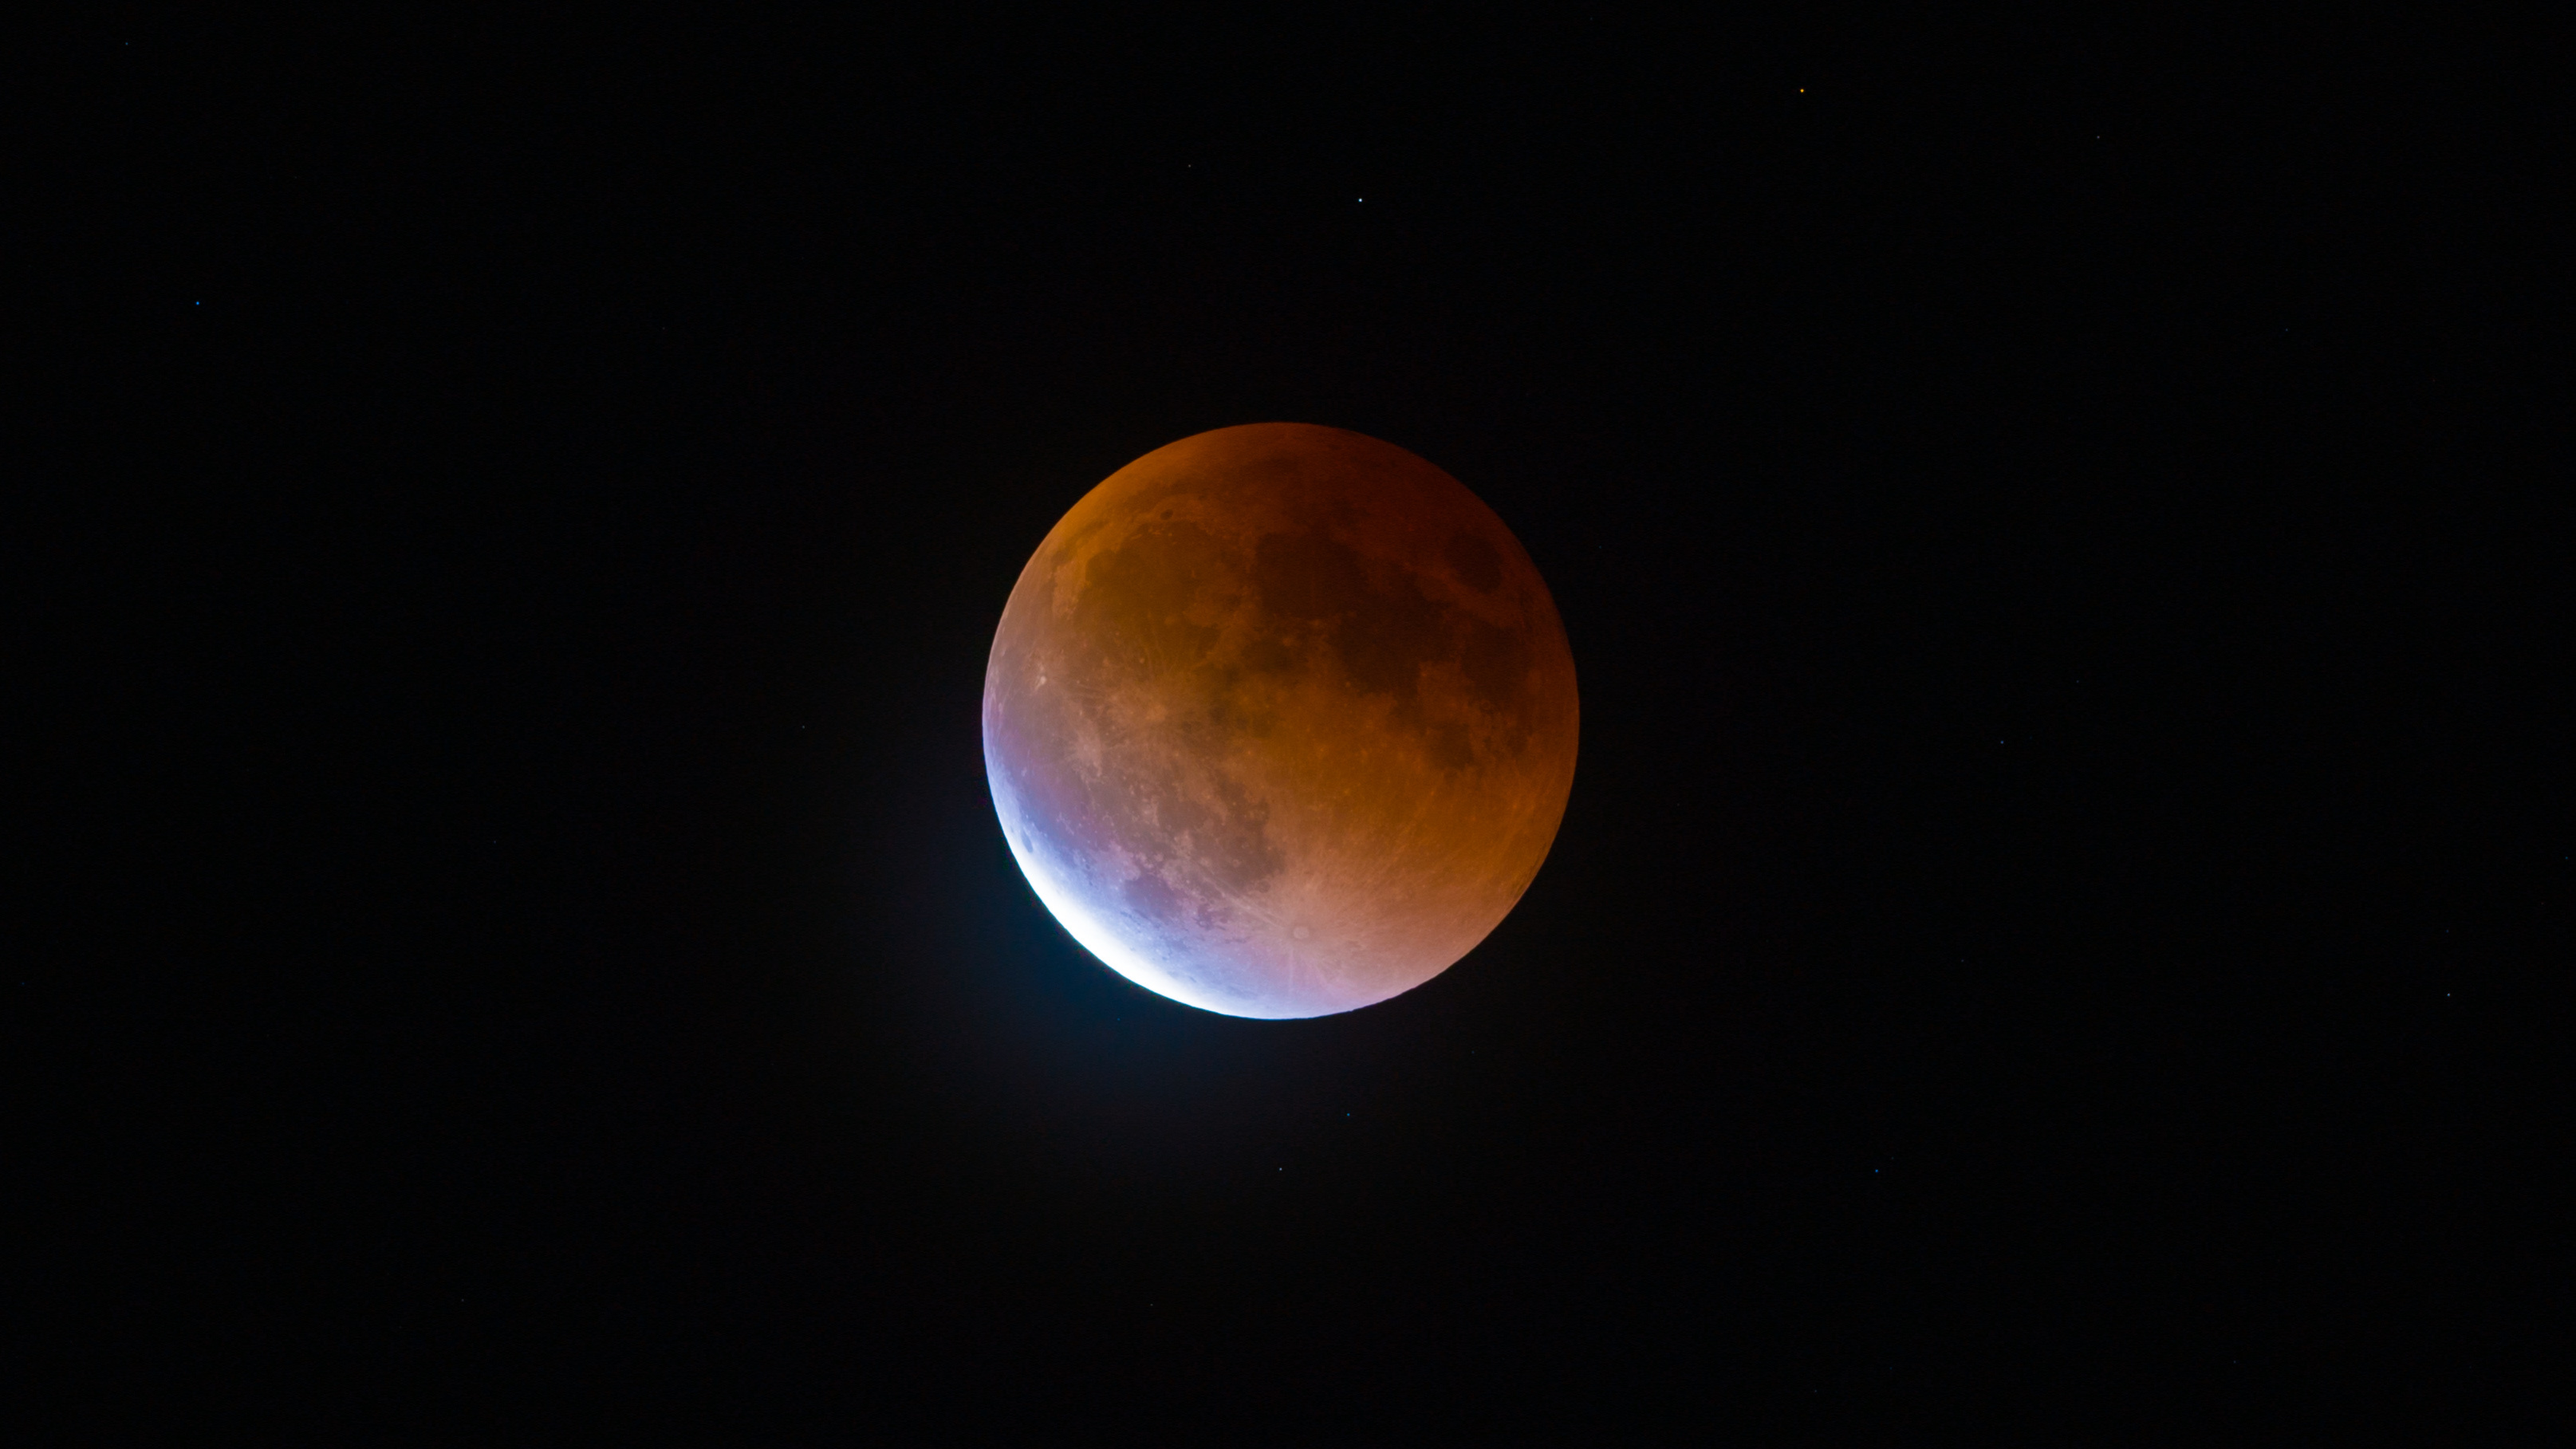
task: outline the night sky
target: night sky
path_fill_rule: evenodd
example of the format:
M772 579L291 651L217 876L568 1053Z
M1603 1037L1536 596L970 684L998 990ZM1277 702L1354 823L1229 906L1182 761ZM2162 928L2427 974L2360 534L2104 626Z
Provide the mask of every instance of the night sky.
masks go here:
M46 1319L27 1369L98 1424L251 1428L351 1442L631 1439L679 1427L744 1443L1124 1434L1145 1443L1695 1442L1810 1434L2295 1430L2329 1416L2490 1411L2561 1354L2568 1259L2521 1235L2568 1100L2529 974L2569 964L2573 795L2540 760L2563 751L2571 493L2532 428L2565 408L2564 261L2539 262L2535 115L2508 89L2433 105L2434 51L2402 35L2152 31L2129 21L1436 15L1288 24L916 19L864 5L835 14L262 29L106 13L57 55L64 127L31 171L52 219L20 284L77 342L34 380L61 440L39 501L69 506L19 635L85 681L41 702L95 768L49 772L75 881L15 985L42 1114L25 1170L78 1210L25 1267ZM1069 940L1017 872L986 793L977 717L987 648L1019 568L1077 498L1130 459L1199 430L1272 419L1335 425L1409 448L1474 489L1525 543L1565 617L1582 691L1582 754L1563 831L1519 909L1445 976L1351 1016L1265 1023L1200 1014L1125 984Z

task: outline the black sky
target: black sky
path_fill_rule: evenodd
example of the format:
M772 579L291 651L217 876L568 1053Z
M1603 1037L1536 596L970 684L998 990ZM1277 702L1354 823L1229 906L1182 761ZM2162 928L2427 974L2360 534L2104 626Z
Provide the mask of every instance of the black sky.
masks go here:
M1115 1431L1181 1443L1671 1436L2249 1428L2511 1401L2567 1267L2506 1226L2540 1202L2525 1111L2555 1101L2523 972L2566 966L2570 794L2530 761L2562 749L2569 492L2531 430L2565 402L2528 107L2438 87L2462 41L2118 20L1430 15L1361 25L901 19L851 14L260 28L124 14L64 43L64 138L31 168L51 211L25 286L78 343L30 379L65 439L34 496L68 506L25 636L85 679L46 707L107 764L64 785L70 928L17 985L37 1051L72 1041L31 1169L82 1207L29 1270L52 1311L42 1361L97 1420L580 1440L691 1424L760 1440ZM991 816L977 734L984 653L1017 569L1073 500L1133 456L1208 427L1321 422L1397 442L1454 473L1515 529L1556 591L1583 687L1582 765L1555 853L1515 915L1451 973L1382 1007L1304 1024L1218 1019L1131 989L1073 946L1022 882Z

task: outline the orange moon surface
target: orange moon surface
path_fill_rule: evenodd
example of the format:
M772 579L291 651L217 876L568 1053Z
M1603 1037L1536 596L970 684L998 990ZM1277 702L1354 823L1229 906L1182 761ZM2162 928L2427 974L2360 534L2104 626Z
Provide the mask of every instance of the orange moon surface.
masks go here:
M1348 1011L1399 995L1446 970L1488 935L1524 894L1549 850L1566 808L1577 755L1578 696L1566 633L1535 564L1497 516L1448 473L1392 444L1329 427L1274 422L1208 431L1149 452L1097 485L1053 528L1017 580L992 646L982 701L988 784L1010 848L1041 900L1080 943L1121 975L1176 1002L1243 1018L1302 1018Z

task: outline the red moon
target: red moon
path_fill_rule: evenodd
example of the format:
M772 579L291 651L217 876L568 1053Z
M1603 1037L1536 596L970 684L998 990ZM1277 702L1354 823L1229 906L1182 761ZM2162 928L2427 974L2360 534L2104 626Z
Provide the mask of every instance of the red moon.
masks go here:
M1158 448L1102 481L1055 525L1016 581L989 656L981 718L988 780L1009 847L1044 904L1081 944L1127 979L1189 1006L1246 1018L1302 1018L1348 1011L1399 995L1448 969L1494 929L1530 885L1558 831L1574 776L1579 722L1575 673L1563 626L1534 563L1497 516L1449 474L1397 446L1334 428L1277 422L1213 430Z

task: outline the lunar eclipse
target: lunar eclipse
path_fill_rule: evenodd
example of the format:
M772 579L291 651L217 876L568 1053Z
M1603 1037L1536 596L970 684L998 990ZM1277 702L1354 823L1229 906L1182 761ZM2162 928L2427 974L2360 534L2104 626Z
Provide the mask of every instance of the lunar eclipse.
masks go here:
M1445 971L1496 928L1537 875L1565 811L1577 755L1578 697L1566 633L1535 564L1498 517L1449 474L1398 446L1328 426L1270 423L1220 429L1173 442L1125 466L1084 496L1047 535L1013 588L990 652L981 715L988 782L1009 847L1041 900L1081 945L1130 981L1190 1006L1245 1018L1302 1018L1348 1011L1396 996Z

